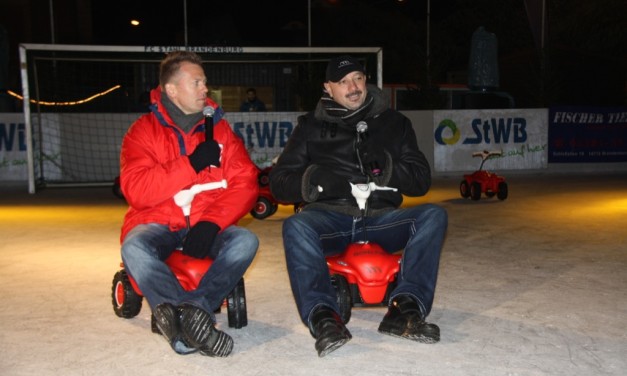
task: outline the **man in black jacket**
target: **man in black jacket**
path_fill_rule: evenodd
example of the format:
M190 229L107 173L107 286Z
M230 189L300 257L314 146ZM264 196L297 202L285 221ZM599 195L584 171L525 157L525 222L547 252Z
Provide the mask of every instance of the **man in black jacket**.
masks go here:
M419 149L410 119L391 108L381 89L366 83L365 69L355 58L345 55L332 59L328 64L323 94L315 110L299 117L297 125L270 175L271 192L279 200L285 202L301 202L305 204L301 212L286 219L283 226L283 239L290 282L300 316L316 340L315 347L321 358L351 340L351 335L339 316L335 290L331 282L325 256L341 253L351 243L359 239L362 231L366 231L369 241L379 244L389 253L403 250L402 263L397 286L391 293L389 308L378 329L382 333L426 343L436 343L440 337L439 327L425 322L433 303L441 250L447 226L447 212L438 206L427 204L401 209L402 195L419 196L426 194L431 184L430 167L424 155ZM364 217L351 193L350 183L374 182L380 186L395 187L398 191L374 190L368 199Z

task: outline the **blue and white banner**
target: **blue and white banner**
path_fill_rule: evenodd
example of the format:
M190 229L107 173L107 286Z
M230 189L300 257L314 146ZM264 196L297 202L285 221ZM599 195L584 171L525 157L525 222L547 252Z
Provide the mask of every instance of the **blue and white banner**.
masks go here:
M28 179L27 172L26 135L24 117L22 113L3 113L0 119L0 181L24 181Z
M613 162L627 162L627 107L611 108L587 107L573 107L562 106L549 108L549 163L590 163Z
M250 156L254 163L261 168L267 167L272 164L272 160L280 154L285 146L289 137L297 123L297 117L303 113L291 112L241 113L240 111L233 113L226 113L225 117L231 125L235 133L243 139Z
M481 159L472 157L473 153L486 151L498 151L503 153L500 157L493 157L485 165L485 169L492 170L534 169L547 168L547 109L528 109L500 110L470 110L434 111L434 169L439 172L450 171L475 171L480 165Z

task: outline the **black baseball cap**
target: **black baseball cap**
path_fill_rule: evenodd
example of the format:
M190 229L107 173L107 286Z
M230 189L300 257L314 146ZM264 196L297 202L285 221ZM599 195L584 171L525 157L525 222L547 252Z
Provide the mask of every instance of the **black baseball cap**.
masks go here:
M343 77L352 72L358 71L365 74L365 68L360 64L358 60L353 57L349 55L344 55L337 57L330 60L327 66L326 73L326 81L339 82Z

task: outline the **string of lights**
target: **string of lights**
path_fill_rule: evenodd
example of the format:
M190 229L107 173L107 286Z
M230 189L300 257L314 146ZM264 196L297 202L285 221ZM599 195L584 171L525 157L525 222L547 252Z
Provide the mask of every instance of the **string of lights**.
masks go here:
M120 88L122 85L116 85L106 90L95 94L91 96L84 99L74 101L58 102L43 101L43 100L38 101L30 98L30 103L46 106L73 106L83 104L91 101L97 98L108 94ZM8 94L19 99L23 101L24 97L10 90L6 90Z

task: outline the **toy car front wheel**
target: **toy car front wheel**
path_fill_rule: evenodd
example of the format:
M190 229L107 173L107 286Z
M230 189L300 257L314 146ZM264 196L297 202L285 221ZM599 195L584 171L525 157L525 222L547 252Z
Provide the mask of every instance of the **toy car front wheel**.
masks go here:
M264 219L271 215L275 213L278 208L278 204L272 204L267 198L263 197L258 197L257 201L254 206L250 213L254 218L259 219Z
M470 187L467 181L466 180L462 180L459 187L461 197L464 198L466 198L470 197Z
M500 200L505 200L508 196L508 186L506 182L500 182L498 185L498 186L497 198Z
M115 275L113 279L112 292L112 302L114 311L117 316L125 318L131 318L137 316L141 309L143 297L136 293L131 284L128 276L125 270L120 270Z
M479 200L481 197L481 184L477 182L473 182L470 186L470 198L473 200Z
M351 315L352 304L351 299L351 295L349 285L347 280L344 276L337 274L333 274L331 278L332 283L336 290L337 302L339 307L341 320L346 324L350 321Z
M247 315L244 278L242 278L228 296L227 299L227 305L228 323L229 327L238 329L247 326Z

